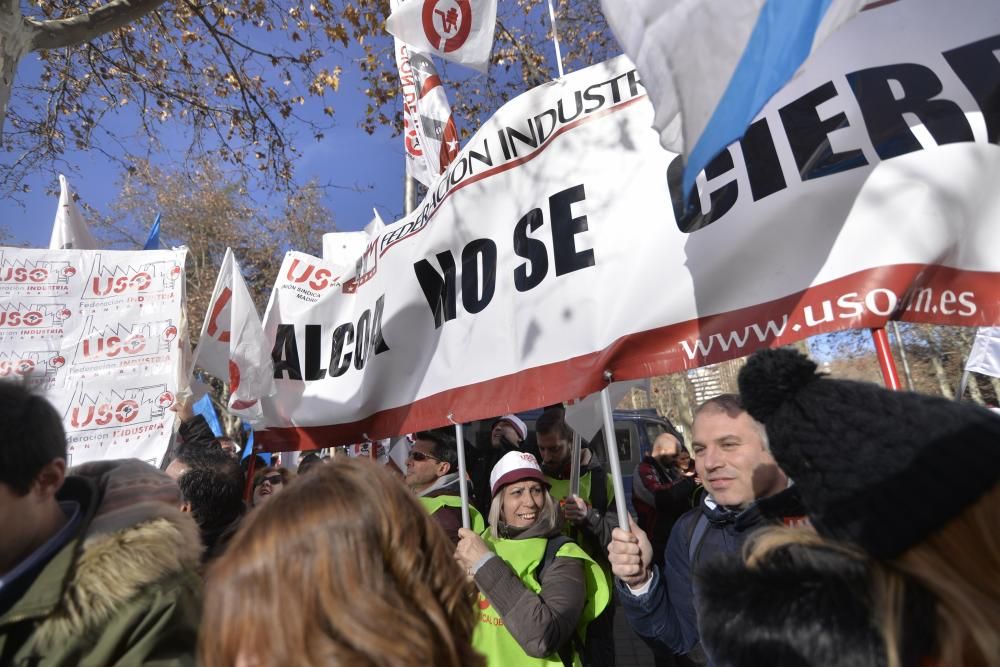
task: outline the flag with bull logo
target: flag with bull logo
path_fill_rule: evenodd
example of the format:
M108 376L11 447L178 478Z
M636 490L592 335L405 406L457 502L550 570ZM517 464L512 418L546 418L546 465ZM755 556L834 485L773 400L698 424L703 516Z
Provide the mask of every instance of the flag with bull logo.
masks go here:
M253 422L261 419L260 398L274 393L273 366L270 355L270 349L250 294L231 249L228 248L207 310L193 362L220 379L228 380L230 386L229 411Z
M495 31L497 6L496 0L409 0L409 2L393 2L391 15L386 20L387 31L416 50L467 66L482 72L487 70Z

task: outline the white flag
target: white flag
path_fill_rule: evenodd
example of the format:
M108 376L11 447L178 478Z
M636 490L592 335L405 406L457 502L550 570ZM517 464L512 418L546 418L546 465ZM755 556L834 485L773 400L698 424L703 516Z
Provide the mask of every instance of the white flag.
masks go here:
M323 234L322 238L323 248L322 256L325 261L342 268L337 277L355 268L356 261L365 253L369 239L367 231L357 231L355 232L335 232Z
M385 229L386 225L377 210L373 208L373 219L365 226L364 231L368 234L369 238L373 238L381 233Z
M386 22L387 31L403 42L422 52L433 54L450 61L465 65L482 72L487 70L495 30L497 6L496 0L410 0L405 2L393 3L392 11Z
M248 289L231 250L228 248L207 310L195 356L195 363L220 379L228 379L230 387L229 411L253 423L259 421L262 416L259 400L274 393L273 366L268 342Z
M60 196L49 245L49 250L68 249L97 249L97 245L88 228L73 198L72 191L65 176L60 173Z
M967 361L965 370L995 377L1000 377L1000 327L981 327L978 331Z
M592 440L604 426L600 395L599 391L565 407L565 423L585 440ZM636 381L618 382L612 383L609 389L611 406L613 411L624 397L634 388L641 388L646 386L646 380L638 380Z
M636 65L655 109L653 126L660 134L661 144L669 151L685 154L684 193L688 194L698 173L727 146L741 137L766 102L791 79L802 63L837 28L860 11L869 0L794 0L786 3L763 0L602 0L602 9L621 46Z

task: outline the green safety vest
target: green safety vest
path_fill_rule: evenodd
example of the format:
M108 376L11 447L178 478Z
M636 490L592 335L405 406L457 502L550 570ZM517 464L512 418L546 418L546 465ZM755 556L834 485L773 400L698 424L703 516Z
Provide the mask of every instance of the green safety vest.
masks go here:
M425 508L430 516L432 515L444 506L461 509L461 497L450 495L440 495L431 497L419 497L418 499ZM486 524L481 514L470 503L469 507L470 523L470 528L478 534L482 534L485 530Z
M600 563L606 581L609 586L613 586L613 578L607 558L606 551L601 554L593 553L594 547L590 544L584 542L580 532L571 523L567 522L562 532L575 541ZM557 503L570 496L570 480L556 479L546 475L546 480L551 486L550 493L553 498ZM581 473L579 494L580 498L590 505L591 498L592 472ZM614 498L613 484L610 475L605 475L605 481L607 504L604 511L609 507Z
M570 495L570 480L556 479L546 475L545 478L550 485L550 494L557 503ZM591 496L592 473L588 471L581 474L580 481L580 489L579 496L589 504ZM614 498L614 492L612 480L610 475L605 475L605 483L607 503L609 507Z
M487 658L488 665L501 667L508 666L526 667L535 665L540 666L562 667L563 663L557 652L543 658L529 657L506 628L502 618L481 592L477 602L477 622L473 635L473 646ZM535 572L543 560L548 540L544 538L510 539L494 539L487 533L482 536L493 552L507 563L526 587L537 595L542 589L535 577ZM587 599L575 632L583 643L587 625L608 607L611 597L611 589L599 565L574 543L568 542L559 549L556 556L578 558L584 562L584 580L587 590ZM574 651L574 666L582 665L579 655Z

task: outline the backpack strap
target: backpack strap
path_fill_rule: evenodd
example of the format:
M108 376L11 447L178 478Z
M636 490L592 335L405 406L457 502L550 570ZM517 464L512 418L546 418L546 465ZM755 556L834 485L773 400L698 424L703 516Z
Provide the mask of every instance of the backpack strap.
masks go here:
M573 540L567 536L563 535L558 535L548 539L545 551L542 560L536 569L534 575L536 580L541 584L542 575L545 570L555 559L558 551L566 544L573 542Z
M699 507L698 516L696 520L692 522L692 527L689 536L689 562L692 572L695 563L700 553L700 548L710 524L707 516Z
M545 570L554 560L557 556L557 552L565 545L574 541L566 535L559 535L548 539L543 557L534 574L536 580L541 584L542 575ZM566 642L557 652L564 667L571 667L574 663L574 654L577 653L582 656L582 644L574 631L571 641Z

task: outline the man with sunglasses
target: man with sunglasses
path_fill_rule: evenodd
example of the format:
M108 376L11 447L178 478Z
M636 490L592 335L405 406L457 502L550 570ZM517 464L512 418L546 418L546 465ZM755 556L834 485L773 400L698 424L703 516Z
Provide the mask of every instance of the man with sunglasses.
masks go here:
M458 529L462 527L460 490L457 459L458 455L456 441L451 435L435 431L423 431L415 434L406 464L405 484L418 496L420 501L453 542L458 543ZM486 528L480 513L471 506L472 497L470 492L470 520L474 531L481 532Z

